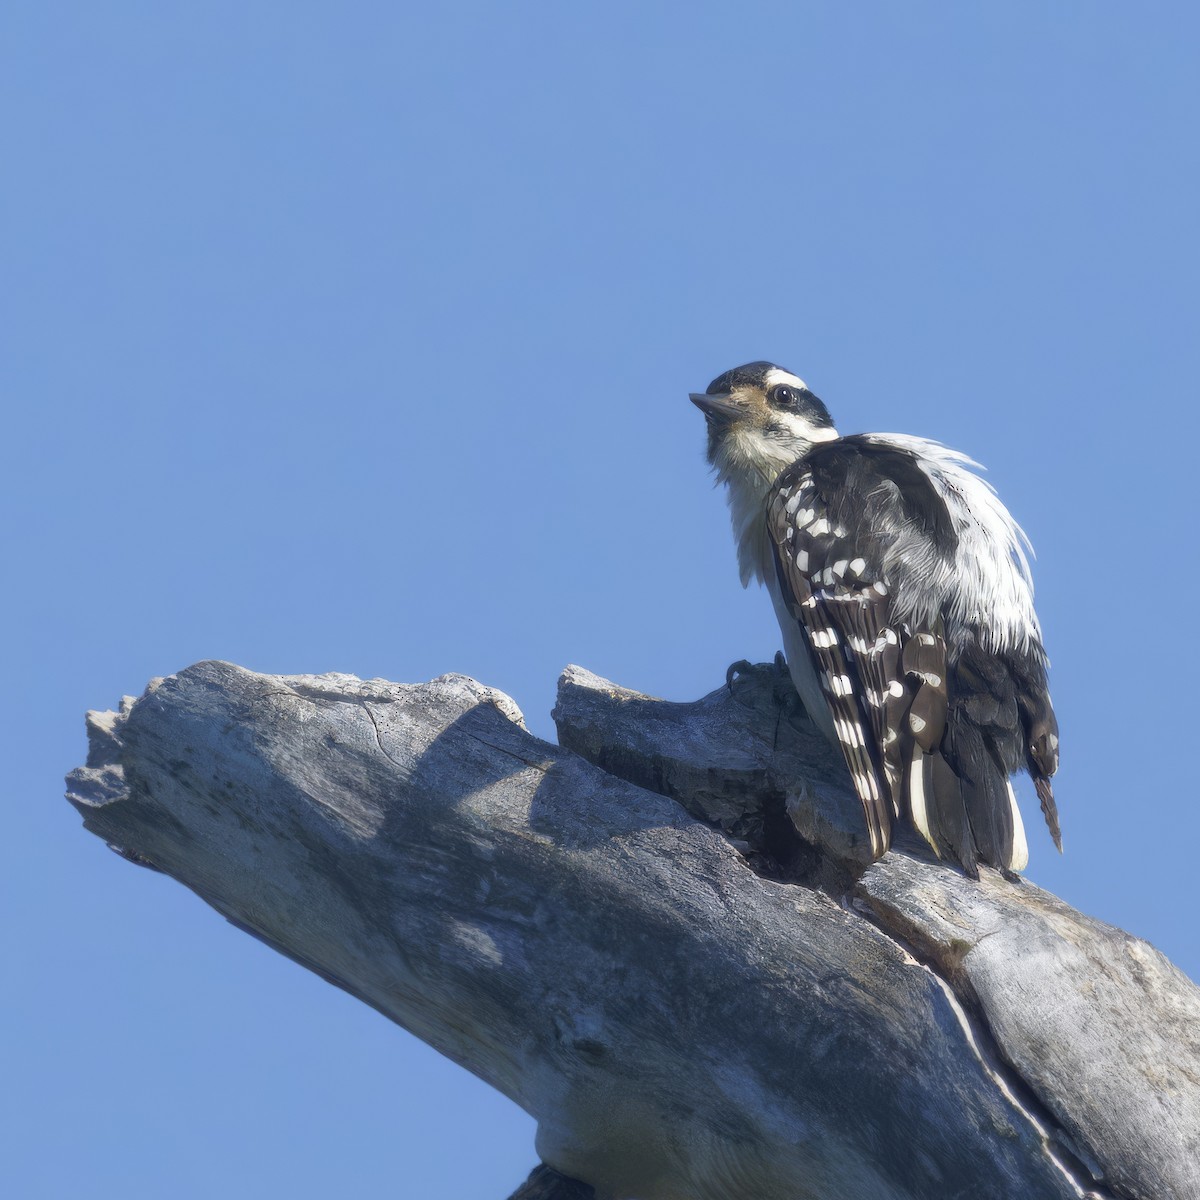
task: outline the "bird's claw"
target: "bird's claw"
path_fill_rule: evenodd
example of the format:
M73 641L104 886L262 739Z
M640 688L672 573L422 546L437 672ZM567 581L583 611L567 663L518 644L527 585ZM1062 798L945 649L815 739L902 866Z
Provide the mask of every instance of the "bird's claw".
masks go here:
M728 667L726 675L726 684L729 691L732 695L734 678L738 675L746 673L752 669L753 664L746 659L742 659L733 663Z

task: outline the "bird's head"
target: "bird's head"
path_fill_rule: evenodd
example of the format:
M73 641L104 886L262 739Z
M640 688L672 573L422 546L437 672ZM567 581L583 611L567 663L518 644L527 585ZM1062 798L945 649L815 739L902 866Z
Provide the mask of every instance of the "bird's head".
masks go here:
M815 442L831 440L838 436L825 405L798 376L772 363L757 361L733 369L715 378L704 393L691 393L690 398L705 415L708 432L708 459L717 469L719 477L728 482L748 472L773 480L784 468L808 451Z

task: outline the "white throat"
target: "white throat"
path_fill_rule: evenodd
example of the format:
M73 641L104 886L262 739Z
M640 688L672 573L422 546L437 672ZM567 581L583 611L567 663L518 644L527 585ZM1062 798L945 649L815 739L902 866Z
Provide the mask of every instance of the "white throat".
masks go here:
M815 442L833 440L839 436L834 428L815 429L811 427L806 428L804 437L785 441L767 436L757 429L735 428L723 440L716 454L715 464L718 482L726 484L739 566L739 575L744 588L752 581L766 582L774 576L773 558L765 521L767 494L781 473L809 450Z

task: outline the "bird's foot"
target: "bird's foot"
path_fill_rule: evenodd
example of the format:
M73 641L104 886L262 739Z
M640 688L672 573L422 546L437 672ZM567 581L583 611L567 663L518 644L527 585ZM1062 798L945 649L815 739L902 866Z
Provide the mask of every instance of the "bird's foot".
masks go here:
M780 719L792 721L804 712L803 705L795 688L784 654L780 652L775 655L773 664L756 664L742 659L730 665L726 674L726 682L730 695L734 694L734 680L740 676L756 676L764 685L769 679L771 698ZM750 693L755 694L756 689L752 688Z
M779 650L774 657L775 678L773 682L773 693L777 704L784 714L790 718L804 711L804 707L791 676L785 655Z

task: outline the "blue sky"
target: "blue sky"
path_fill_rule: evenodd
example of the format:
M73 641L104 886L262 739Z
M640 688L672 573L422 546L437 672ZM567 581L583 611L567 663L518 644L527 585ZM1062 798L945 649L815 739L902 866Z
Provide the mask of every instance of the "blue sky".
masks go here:
M847 431L894 430L934 436L979 458L1037 547L1036 578L1065 750L1058 787L1067 855L1057 857L1028 798L1032 878L1090 913L1144 936L1200 977L1195 884L1196 541L1197 15L1185 4L604 4L14 3L0 13L0 358L7 415L0 480L6 538L8 812L2 1166L6 1194L32 1198L409 1195L435 1200L504 1196L535 1162L532 1121L509 1102L367 1009L231 928L175 883L131 868L82 831L60 781L85 755L82 714L204 657L274 672L343 671L410 682L460 670L511 693L545 736L557 673L569 661L671 699L692 699L718 685L735 658L770 659L780 641L765 594L739 588L726 512L702 462L703 422L685 397L732 364L765 356L801 373Z

